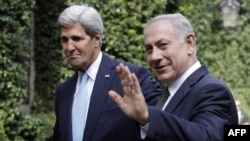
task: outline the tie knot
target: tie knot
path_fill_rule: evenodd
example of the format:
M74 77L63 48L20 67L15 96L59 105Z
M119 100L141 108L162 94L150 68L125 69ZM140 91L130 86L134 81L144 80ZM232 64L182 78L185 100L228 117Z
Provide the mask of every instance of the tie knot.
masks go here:
M79 82L83 83L86 83L88 79L88 75L85 71L85 73L83 73L81 77L81 81Z

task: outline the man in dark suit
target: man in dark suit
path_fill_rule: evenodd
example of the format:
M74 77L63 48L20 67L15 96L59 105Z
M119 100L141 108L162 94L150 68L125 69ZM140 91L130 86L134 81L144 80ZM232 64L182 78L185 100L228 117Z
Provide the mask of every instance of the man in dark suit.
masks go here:
M128 68L123 65L117 66L117 73L119 74L124 90L125 97L117 94L120 92L110 91L109 96L116 102L126 115L134 119L140 123L141 133L141 137L146 140L155 141L223 141L224 125L233 124L238 124L237 112L234 99L228 87L221 81L211 75L205 65L200 63L196 54L196 37L191 25L187 19L181 14L170 14L160 15L152 19L147 25L144 30L144 41L148 64L154 72L159 80L167 84L167 88L157 104L159 107L147 106L143 98L143 93L140 89L140 85L136 76ZM162 106L159 105L164 101Z
M103 24L100 14L93 8L86 5L77 5L66 8L60 15L58 19L58 23L60 27L60 35L62 42L63 51L69 64L76 70L76 74L74 75L57 88L55 100L55 107L56 121L53 134L53 140L56 141L135 141L141 140L138 126L138 122L126 116L116 104L108 96L108 91L112 89L118 92L123 96L123 90L118 76L115 69L120 62L114 60L104 54L101 50L103 31ZM125 63L129 68L133 72L137 75L143 93L145 97L145 102L150 105L154 105L157 101L158 97L162 92L159 83L153 80L148 70L142 67L128 63ZM87 77L86 82L82 82L82 75ZM82 101L78 102L78 100L83 97ZM84 113L84 106L87 109ZM84 87L84 90L80 89ZM76 106L78 103L80 106Z

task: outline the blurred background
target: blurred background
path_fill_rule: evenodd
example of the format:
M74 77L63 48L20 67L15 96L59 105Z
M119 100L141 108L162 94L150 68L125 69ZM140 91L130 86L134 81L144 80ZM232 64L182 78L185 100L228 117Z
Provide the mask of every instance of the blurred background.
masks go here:
M145 58L145 52L143 44L143 29L147 21L158 14L178 12L184 14L190 21L197 36L198 57L203 64L207 65L211 73L226 83L231 90L235 98L240 100L242 109L249 118L250 114L250 23L250 3L246 0L147 0L45 0L0 0L0 90L0 141L50 141L53 129L55 119L54 112L54 94L57 86L74 73L65 61L60 43L59 30L56 23L59 13L69 5L85 3L96 8L100 12L103 19L105 29L104 34L102 50L112 57L120 60L127 61L144 66L148 68Z

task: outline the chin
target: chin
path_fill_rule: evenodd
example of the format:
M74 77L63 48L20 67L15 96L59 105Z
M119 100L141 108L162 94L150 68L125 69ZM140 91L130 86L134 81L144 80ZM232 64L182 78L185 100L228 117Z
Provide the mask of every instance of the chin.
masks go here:
M156 75L158 80L164 82L170 78L168 77L163 73L160 74L158 74Z
M70 65L73 69L78 70L80 68L79 65L74 64L70 64Z

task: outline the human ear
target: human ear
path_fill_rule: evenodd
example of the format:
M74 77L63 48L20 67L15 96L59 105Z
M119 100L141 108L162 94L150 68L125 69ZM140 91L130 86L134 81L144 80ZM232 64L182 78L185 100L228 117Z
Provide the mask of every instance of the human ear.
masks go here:
M100 33L97 33L94 37L94 41L95 47L100 47L101 46L101 42L102 36Z
M195 35L190 33L190 35L189 33L186 37L186 41L185 39L188 49L188 53L191 54L196 50L196 39Z

